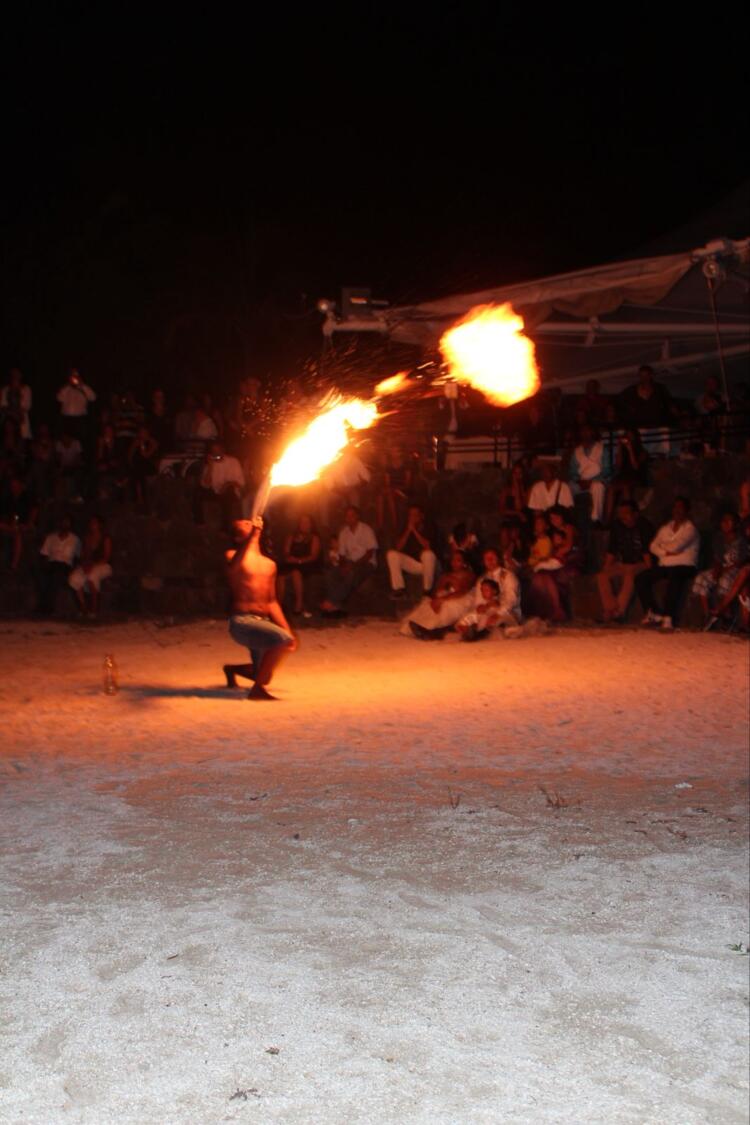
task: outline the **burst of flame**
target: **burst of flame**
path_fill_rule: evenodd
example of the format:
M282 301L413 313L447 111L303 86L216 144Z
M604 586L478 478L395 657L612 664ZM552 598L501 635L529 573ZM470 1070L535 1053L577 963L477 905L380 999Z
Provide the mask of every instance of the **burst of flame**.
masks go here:
M275 463L271 471L270 486L297 485L306 484L317 478L323 470L341 454L349 438L349 431L365 429L372 425L379 416L375 403L357 399L344 399L337 396L326 404L319 414L310 422L304 432L287 446L279 461Z
M400 372L390 377L384 379L376 385L374 392L374 396L381 397L396 393L404 389L408 384L408 378L406 372Z
M460 321L444 333L440 341L440 349L451 376L456 382L471 386L480 391L493 403L500 406L508 406L532 395L538 390L540 383L533 342L523 334L524 322L508 303L499 306L487 305L475 307Z

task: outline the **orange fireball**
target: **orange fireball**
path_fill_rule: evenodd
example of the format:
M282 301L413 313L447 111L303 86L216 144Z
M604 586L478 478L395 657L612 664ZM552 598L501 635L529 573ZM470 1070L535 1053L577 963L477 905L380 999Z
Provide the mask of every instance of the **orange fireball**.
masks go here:
M540 385L540 381L533 342L523 333L524 321L507 303L499 306L487 305L475 307L460 321L444 333L440 341L440 349L451 378L459 383L473 387L481 392L496 406L509 406L536 393Z

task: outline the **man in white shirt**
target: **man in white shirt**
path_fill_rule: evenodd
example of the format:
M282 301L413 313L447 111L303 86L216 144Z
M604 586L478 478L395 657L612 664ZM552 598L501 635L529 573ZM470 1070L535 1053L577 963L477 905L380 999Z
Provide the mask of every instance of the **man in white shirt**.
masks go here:
M421 575L424 595L428 595L433 587L437 565L436 544L436 530L427 523L424 511L417 505L410 505L408 512L407 523L396 543L396 547L388 551L386 557L390 574L391 598L397 600L405 595L405 583L404 574Z
M79 538L72 532L72 524L69 516L63 516L56 531L48 534L42 545L36 570L36 578L38 599L37 610L40 614L48 616L54 613L57 591L63 587L67 587L73 565L80 553L81 545Z
M574 504L573 497L569 485L560 479L555 466L551 461L543 460L540 469L541 478L531 488L528 500L528 507L535 512L544 512L557 505L568 508L572 508Z
M377 562L377 539L372 528L361 521L359 509L351 504L345 512L345 523L339 534L332 560L334 564L326 575L326 597L319 607L326 615L342 615L347 598L367 577L374 573Z
M689 517L690 501L684 497L676 497L673 505L672 520L662 526L650 544L650 552L657 557L657 565L641 572L635 579L636 590L646 613L642 623L646 625L660 625L663 632L669 632L675 627L686 589L692 582L696 574L700 545L700 534ZM654 584L666 583L662 610L656 601L653 590Z
M591 521L595 524L601 524L604 511L607 482L610 475L610 459L608 450L590 425L584 424L580 430L581 441L574 451L570 462L569 473L571 484L571 490L575 496L583 491L588 492L591 499Z
M69 372L67 381L58 392L57 399L60 405L63 432L68 432L85 446L88 433L89 404L96 400L96 393L81 378L79 372L73 368Z
M221 442L213 441L205 458L198 488L194 498L194 514L196 523L202 524L204 520L203 504L210 497L218 497L221 503L223 520L226 525L241 517L241 498L245 484L244 474L238 459L225 453Z

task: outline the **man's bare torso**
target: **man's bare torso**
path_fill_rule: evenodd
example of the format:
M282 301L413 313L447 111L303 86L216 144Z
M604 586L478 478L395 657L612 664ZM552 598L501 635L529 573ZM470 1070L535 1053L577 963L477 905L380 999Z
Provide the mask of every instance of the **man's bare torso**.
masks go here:
M236 569L228 568L228 579L232 596L232 614L253 613L268 615L270 606L276 599L276 563L256 551L251 551L246 554L240 567ZM226 553L226 560L229 564L235 555L234 550Z

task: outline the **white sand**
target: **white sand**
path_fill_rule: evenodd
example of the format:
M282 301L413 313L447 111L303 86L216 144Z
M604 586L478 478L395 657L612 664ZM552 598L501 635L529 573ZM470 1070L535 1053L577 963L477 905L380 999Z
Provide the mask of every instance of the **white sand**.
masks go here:
M747 1122L747 958L728 946L748 942L746 816L748 647L734 638L575 631L516 642L419 645L382 624L310 632L278 677L278 704L255 704L219 688L221 662L243 657L219 622L164 629L145 624L93 629L18 624L3 630L0 660L2 697L0 947L0 1122L140 1125L214 1122L389 1123L606 1122L663 1125ZM122 690L114 699L101 693L101 657L111 649L120 665Z

